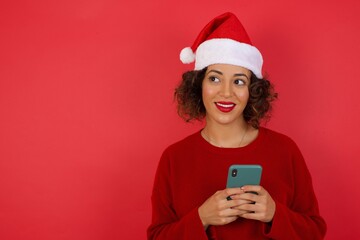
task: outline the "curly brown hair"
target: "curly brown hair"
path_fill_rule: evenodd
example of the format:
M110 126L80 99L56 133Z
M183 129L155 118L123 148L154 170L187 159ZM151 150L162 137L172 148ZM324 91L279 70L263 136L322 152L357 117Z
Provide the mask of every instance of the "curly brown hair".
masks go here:
M206 110L202 100L202 84L207 68L200 70L194 70L183 73L181 82L175 90L174 97L178 104L177 109L179 116L183 118L187 122L194 120L202 121L206 114ZM249 99L243 114L245 120L255 128L258 129L262 120L267 120L270 118L270 114L272 107L271 103L276 99L278 94L274 92L274 88L270 81L264 78L262 79L257 78L254 74L251 74L251 79L249 87Z

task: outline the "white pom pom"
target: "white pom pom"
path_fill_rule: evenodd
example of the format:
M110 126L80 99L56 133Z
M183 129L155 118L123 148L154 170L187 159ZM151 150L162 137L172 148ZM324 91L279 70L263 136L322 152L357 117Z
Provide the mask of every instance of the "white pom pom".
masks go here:
M183 62L181 63L187 64L191 63L195 61L195 55L191 48L189 47L185 47L187 48L182 49L180 53L180 60Z

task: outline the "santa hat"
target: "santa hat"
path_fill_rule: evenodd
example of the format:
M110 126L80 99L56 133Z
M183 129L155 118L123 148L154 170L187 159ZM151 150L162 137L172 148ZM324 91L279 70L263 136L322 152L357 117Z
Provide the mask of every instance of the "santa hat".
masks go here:
M262 78L262 69L263 59L259 50L253 46L248 35L240 22L234 14L227 12L215 18L205 26L203 30L200 33L191 47L187 47L182 50L180 54L180 60L184 63L191 63L195 61L195 70L200 70L212 64L230 64L240 66L251 70L258 78Z

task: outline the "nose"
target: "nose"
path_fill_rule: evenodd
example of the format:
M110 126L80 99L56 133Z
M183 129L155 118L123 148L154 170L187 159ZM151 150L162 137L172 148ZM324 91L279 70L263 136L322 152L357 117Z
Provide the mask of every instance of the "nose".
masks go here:
M220 92L222 97L228 98L229 97L232 95L232 88L231 84L227 81L225 81L221 86L221 90Z

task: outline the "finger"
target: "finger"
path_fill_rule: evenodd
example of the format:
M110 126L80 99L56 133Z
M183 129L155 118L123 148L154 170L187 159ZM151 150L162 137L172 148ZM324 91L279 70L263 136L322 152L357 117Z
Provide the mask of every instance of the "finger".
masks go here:
M225 199L229 197L230 196L243 193L245 192L240 188L226 188L228 189L224 189L223 191L220 191L220 196Z
M239 199L243 200L244 199L243 195L247 193L243 193L241 194L236 194L231 196L230 199L231 200L241 200Z
M250 200L240 199L233 199L228 202L228 206L229 208L233 208L244 204L251 204L254 202Z
M241 217L242 217L243 214L248 213L253 213L253 211L249 211L238 209L238 207L233 208L239 211L239 212L238 216Z
M246 200L230 200L222 199L216 204L217 206L218 211L224 211L243 204L248 204L253 202ZM239 214L235 213L233 214L237 215Z
M231 208L224 210L220 212L219 216L222 217L237 217L245 212L245 211L237 209L232 208L230 209Z
M221 191L220 191L218 196L222 199L224 199L231 200L231 196L238 194L244 193L244 191L239 188L227 188L225 189Z
M238 217L242 217L243 219L243 215L246 214L251 214L254 212L245 211L241 210L241 214L238 215Z
M263 195L266 191L262 186L256 185L246 185L240 188L245 192L255 192L260 195Z
M261 206L260 206L256 204L242 204L244 205L237 206L236 209L239 210L250 212L261 212Z
M252 203L255 202L259 202L261 198L259 195L251 193L243 193L245 194L241 194L236 197L237 198L242 200L246 200L252 202Z
M241 215L238 216L244 218L248 219L257 220L264 222L271 222L273 218L273 216L269 215L265 214L267 213L261 212L253 212L249 213L245 213Z
M250 203L246 200L225 200L226 202L222 205L221 209L232 209L243 204L248 204Z
M242 205L237 208L237 209L242 211L246 211L247 214L263 214L264 212L264 210L262 206L258 204L245 204L247 205Z
M246 219L257 220L261 220L263 218L263 214L262 213L250 212L245 212L244 214L238 215L241 217Z

